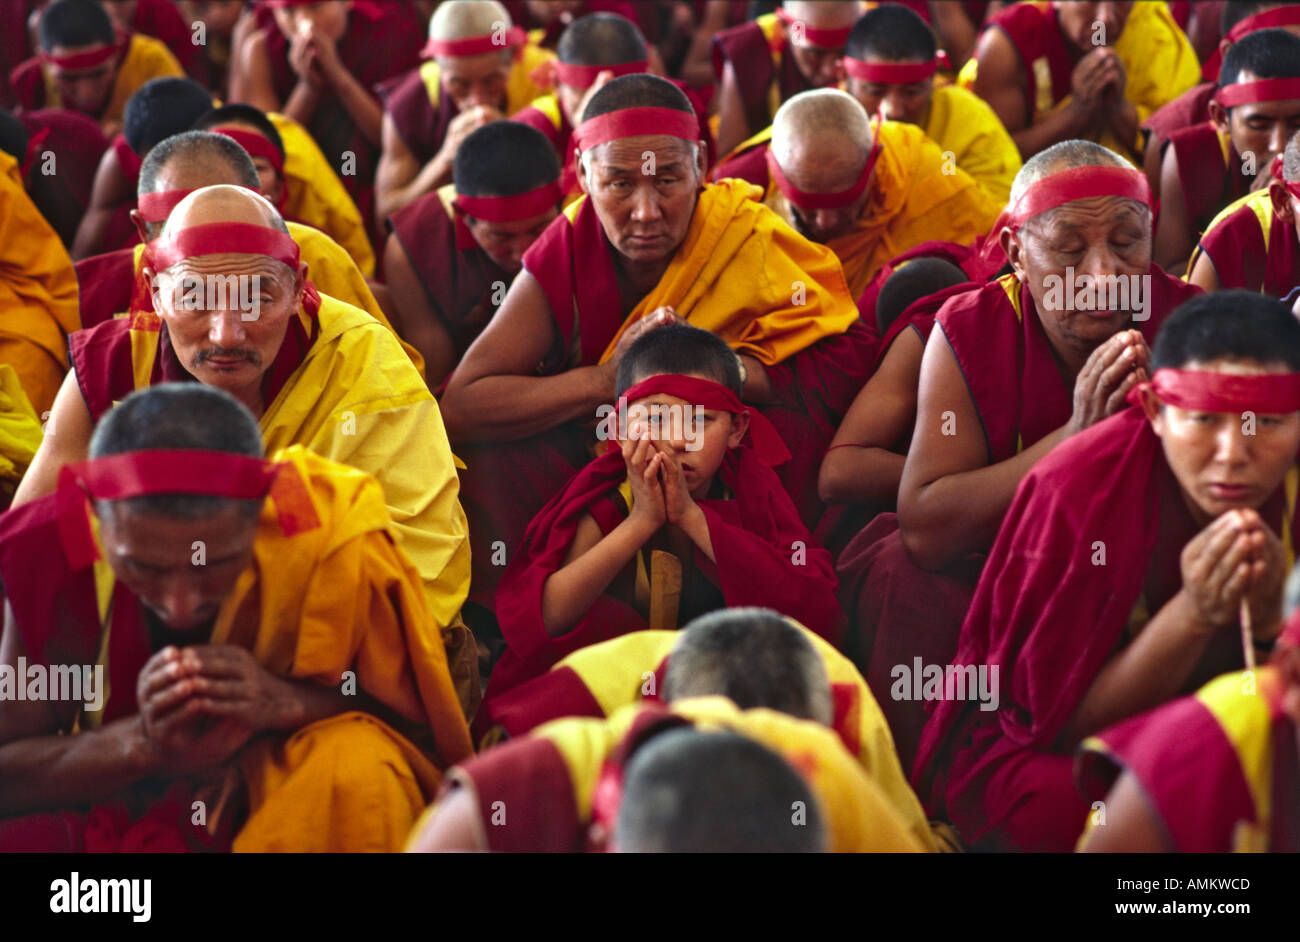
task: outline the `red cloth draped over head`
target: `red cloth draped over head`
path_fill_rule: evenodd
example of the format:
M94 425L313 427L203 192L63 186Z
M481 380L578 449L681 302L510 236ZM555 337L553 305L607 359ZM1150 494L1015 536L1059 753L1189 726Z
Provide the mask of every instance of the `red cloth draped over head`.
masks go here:
M1225 38L1229 46L1239 41L1245 36L1257 30L1294 25L1300 25L1300 7L1292 5L1265 11L1245 18L1237 23L1229 32ZM1223 58L1222 47L1218 47L1203 66L1202 77L1208 81L1214 82L1218 80Z
M765 151L765 158L774 181L788 201L801 208L809 210L826 209L837 209L851 204L859 198L866 187L880 152L880 136L873 131L874 140L863 168L856 182L845 190L833 193L811 193L801 190L788 180L769 146Z

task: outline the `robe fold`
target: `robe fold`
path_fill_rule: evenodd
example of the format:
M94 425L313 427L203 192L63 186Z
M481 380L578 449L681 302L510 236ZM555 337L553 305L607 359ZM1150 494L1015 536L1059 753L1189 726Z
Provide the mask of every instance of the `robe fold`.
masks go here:
M942 151L953 155L949 162L966 173L976 184L998 211L1008 202L1012 183L1022 164L1019 152L1013 140L991 107L972 92L959 86L935 84L929 115L923 131Z
M67 336L79 328L77 279L71 260L59 237L28 196L23 186L18 162L6 153L0 152L0 362L13 366L26 395L39 416L49 411L67 368Z
M1119 723L1082 743L1076 759L1076 781L1089 800L1103 800L1122 771L1134 775L1173 849L1180 853L1300 852L1300 822L1295 795L1300 782L1296 726L1281 709L1282 680L1274 667L1264 666L1252 675L1244 672L1224 674L1195 693Z
M1203 254L1207 256L1220 280L1222 289L1242 289L1259 292L1278 299L1285 298L1300 281L1300 240L1295 225L1278 218L1274 212L1268 188L1244 196L1225 208L1216 216L1202 235L1189 263L1188 272L1192 271Z
M186 20L177 6L168 0L138 0L131 26L133 31L155 38L164 43L188 76L206 87L218 87L209 84L210 64L208 60L206 42L197 42L190 23Z
M101 112L93 117L101 124L123 121L127 101L139 88L152 79L164 77L183 77L183 69L162 41L138 33L130 36L126 43L124 55L120 58L115 79ZM19 65L10 75L18 111L30 111L42 108L64 108L63 103L57 87L47 74L38 55Z
M0 509L7 509L16 488L40 445L43 435L42 423L24 392L15 369L9 363L0 363Z
M94 178L101 158L108 145L97 123L87 116L73 111L54 109L40 109L17 116L29 135L27 161L17 155L23 167L27 192L66 247L71 247L79 224L89 205Z
M907 553L895 514L882 514L847 544L837 563L841 602L851 621L847 648L864 668L868 683L890 721L901 756L908 763L916 751L926 719L923 701L891 697L892 669L897 664L946 664L956 651L962 623L980 577L982 559L974 553L934 573L920 568ZM1007 460L1067 423L1073 411L1073 386L1063 379L1029 291L1013 274L971 290L957 286L935 314L935 321L954 353L985 434L989 466ZM1135 324L1151 344L1161 323L1183 301L1201 292L1151 266L1151 317Z
M299 443L319 455L373 474L383 488L395 533L420 574L430 612L444 634L455 678L469 716L477 705L477 672L472 642L457 616L468 590L470 560L466 521L458 500L456 469L436 402L390 331L362 310L323 294L318 312L305 306L292 318L281 348L262 380L265 410L259 422L267 452ZM74 335L68 340L80 387L93 421L131 391L165 381L195 381L177 359L161 321L150 313L112 320Z
M248 817L234 841L235 850L394 850L400 848L408 827L440 782L440 771L472 754L469 736L419 574L399 546L379 485L370 476L293 446L272 456L286 464L261 514L252 563L238 578L216 616L210 643L245 647L271 674L336 688L344 671L354 671L358 686L419 730L420 746L375 718L354 711L336 715L296 731L287 740L256 737L231 761L247 794ZM81 712L75 728L82 731L137 712L136 678L152 652L141 601L116 581L103 558L84 568L74 569L63 553L55 494L12 510L0 542L0 575L6 584L44 587L8 598L29 659L40 664L102 663L109 694L101 712ZM209 819L234 806L235 779L228 775Z
M715 478L733 497L697 501L706 518L716 562L692 545L690 559L680 559L682 576L679 624L721 607L764 606L795 619L836 644L842 628L830 555L813 541L773 471L761 462L748 446L729 451ZM508 647L493 671L490 687L493 697L543 673L563 657L580 648L648 627L635 584L617 577L575 626L556 638L549 635L542 619L542 599L546 580L562 567L581 519L589 513L606 536L628 516L628 500L618 492L626 477L626 463L616 447L591 463L542 509L530 524L521 546L511 559L496 594L496 614ZM649 573L649 565L642 559L635 567ZM649 544L638 551L638 559L648 554Z
M1198 83L1201 69L1194 49L1172 18L1165 3L1137 3L1133 5L1122 34L1111 44L1126 73L1125 98L1136 107L1139 124L1160 107ZM1020 55L1031 114L1030 125L1067 106L1071 97L1071 78L1076 54L1063 34L1054 7L1041 0L1011 4L990 20L987 28L997 28L1004 32ZM1142 154L1145 142L1141 130L1134 141L1120 141L1107 129L1097 142L1122 155ZM974 84L979 61L973 56L960 71L958 83L969 90Z
M822 725L765 709L741 711L723 697L701 697L678 702L670 708L634 705L619 710L608 719L575 718L558 720L540 727L529 737L501 745L448 772L449 780L472 789L485 823L494 821L493 810L523 808L527 813L508 813L504 821L485 828L491 851L568 852L598 849L590 840L589 829L594 822L612 830L617 813L597 786L626 763L635 747L660 730L691 725L703 731L730 731L759 742L786 758L816 794L828 835L831 852L917 852L926 849L876 781L845 748L836 734Z
M549 721L575 716L604 718L629 705L641 702L661 702L655 691L662 690L670 652L678 637L676 632L646 630L577 650L559 662L552 670L484 703L477 725L486 730L498 725L514 739ZM830 680L834 714L832 726L843 744L881 788L917 840L928 850L938 849L936 839L900 765L888 724L860 674L850 661L815 633L801 629L821 658Z
M789 50L789 39L784 25L774 13L768 13L752 21L722 30L712 38L711 55L716 80L721 83L726 63L732 64L749 130L753 132L768 126L782 103L794 95L814 87L799 69Z
M1187 210L1187 218L1197 233L1204 233L1222 209L1248 194L1253 178L1243 172L1242 159L1228 135L1220 134L1209 121L1173 132L1168 138L1168 146L1173 148L1178 161L1179 183Z
M1209 120L1208 104L1213 98L1218 89L1217 82L1202 82L1191 87L1172 100L1154 110L1141 125L1143 130L1149 132L1148 146L1167 139L1176 131L1196 125Z
M1000 708L986 712L970 701L940 700L926 726L912 778L932 814L946 814L970 844L1002 848L1069 851L1084 828L1088 806L1073 783L1070 753L1061 750L1061 737L1104 664L1182 587L1178 559L1184 544L1198 533L1155 433L1139 407L1131 407L1067 440L1039 462L1022 481L992 549L962 629L953 664L999 668ZM1290 565L1295 527L1295 468L1259 511L1284 544ZM1206 653L1240 659L1240 637L1236 631L1213 638ZM1105 565L1097 565L1099 547L1104 551Z

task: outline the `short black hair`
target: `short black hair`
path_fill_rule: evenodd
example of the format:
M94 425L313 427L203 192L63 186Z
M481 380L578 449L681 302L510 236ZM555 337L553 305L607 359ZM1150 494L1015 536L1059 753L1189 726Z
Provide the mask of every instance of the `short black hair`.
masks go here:
M792 621L772 610L750 607L721 609L696 618L682 629L669 656L662 693L665 703L696 696L717 695L726 697L742 709L762 707L829 725L833 719L830 683L821 654Z
M878 295L875 312L878 331L883 335L900 315L911 305L922 298L944 289L970 280L964 271L957 266L943 259L931 257L919 257L904 262L886 279Z
M851 31L845 47L845 56L860 60L875 58L893 61L932 60L936 53L936 42L931 29L916 12L898 4L883 4L870 10L857 20Z
M89 457L93 459L144 450L196 450L229 453L259 458L264 454L260 428L251 413L227 392L196 382L159 384L131 393L99 420L89 443ZM262 501L184 494L161 494L116 501L100 501L96 512L102 512L104 504L120 504L132 511L162 514L190 519L213 514L225 506L238 503L249 517L255 517L261 508Z
M553 146L541 132L531 126L515 121L495 121L476 129L464 139L453 160L453 180L456 192L468 196L511 196L526 192L559 179L561 172L560 162Z
M196 120L213 109L211 93L193 79L174 77L155 78L141 86L128 100L123 118L123 133L132 150L142 159L162 140L189 129Z
M41 48L48 53L56 47L75 48L100 44L112 44L116 42L116 35L111 18L97 0L57 0L41 13L39 24L39 36Z
M7 109L0 108L0 150L8 154L21 164L25 157L30 136L24 124Z
M195 130L208 130L230 124L239 123L250 125L255 128L272 143L283 159L286 153L282 137L273 122L259 109L249 104L228 104L214 109L203 115L191 126Z
M1223 58L1218 84L1221 88L1236 83L1242 70L1249 71L1262 79L1300 77L1300 37L1280 28L1271 28L1250 33L1231 46Z
M826 851L828 843L821 809L809 785L782 756L763 745L733 732L673 728L652 737L635 751L625 767L623 788L614 837L615 848L624 852L645 853L733 852L805 853Z
M648 54L645 40L637 26L625 17L615 13L594 13L576 19L561 34L556 49L557 58L563 63L577 65L614 65L645 60Z
M1181 304L1160 328L1152 352L1152 369L1181 368L1192 362L1205 362L1221 358L1246 359L1262 364L1282 363L1288 371L1300 372L1300 323L1287 305L1280 301L1255 292L1231 289L1195 297Z
M604 114L634 107L649 107L666 108L691 114L695 113L687 96L673 83L661 77L644 73L616 77L593 94L584 111L581 120L585 121Z
M739 397L743 383L739 358L726 342L711 332L685 324L674 323L652 329L638 337L624 353L619 363L616 376L616 397L620 397L640 380L659 374L695 374L706 377L727 387Z
M1270 0L1228 0L1223 6L1220 16L1220 36L1226 38L1228 34L1240 21L1271 8L1294 5L1289 2L1270 2Z

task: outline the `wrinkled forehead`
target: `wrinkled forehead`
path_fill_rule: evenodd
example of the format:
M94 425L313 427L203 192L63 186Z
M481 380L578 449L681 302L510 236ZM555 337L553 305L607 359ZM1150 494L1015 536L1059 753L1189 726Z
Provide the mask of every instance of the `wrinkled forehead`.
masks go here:
M1150 234L1152 219L1151 209L1135 199L1116 196L1102 196L1070 201L1033 216L1021 226L1019 232L1021 239L1055 238L1073 234L1092 235L1101 238L1119 229L1139 228L1146 235Z
M183 279L190 276L230 275L235 276L258 276L266 281L265 287L276 287L287 290L293 288L296 272L284 262L265 255L250 253L213 253L181 259L160 273L175 279Z
M696 153L696 143L670 135L642 135L615 139L591 148L591 159L594 166L615 170L635 170L640 172L642 167L649 166L653 155L654 172L679 166L694 166Z

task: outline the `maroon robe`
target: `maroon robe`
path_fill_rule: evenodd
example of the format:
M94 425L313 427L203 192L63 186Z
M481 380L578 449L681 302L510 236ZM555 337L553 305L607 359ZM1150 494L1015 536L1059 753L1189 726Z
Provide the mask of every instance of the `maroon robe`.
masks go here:
M562 191L566 196L582 192L577 182L576 161L571 145L572 127L561 109L557 108L561 124L557 127L549 115L533 105L529 105L515 114L510 119L530 126L542 133L552 145L562 165L561 185Z
M82 329L89 329L132 309L152 310L152 300L142 276L135 268L134 249L129 247L92 256L74 263L79 286L79 299Z
M16 116L30 135L26 163L19 154L25 175L25 184L28 194L67 248L71 246L79 224L89 206L93 182L100 159L108 145L97 122L85 115L64 109L41 109ZM55 173L47 175L41 170L44 163L42 154L47 151L53 153Z
M1100 671L1125 639L1125 630L1138 599L1152 616L1181 589L1179 558L1182 548L1200 529L1191 517L1156 436L1141 409L1133 406L1068 440L1042 459L1021 483L998 536L962 629L954 664L998 667L999 708L985 711L972 701L939 700L925 729L913 777L929 813L948 816L969 846L985 849L1069 851L1082 830L1089 806L1074 786L1071 755L1058 741ZM1224 660L1240 659L1240 637L1235 632L1217 634L1187 686L1189 694L1214 676ZM1286 490L1280 486L1259 513L1280 534ZM1105 547L1105 565L1095 564L1098 541Z
M750 134L769 126L774 116L769 110L768 93L774 78L778 83L780 98L782 102L799 93L815 87L800 71L789 50L788 42L782 31L780 72L775 65L767 36L756 22L751 21L721 31L714 36L711 46L712 63L717 81L721 82L726 62L730 62L733 67Z
M1213 265L1223 289L1242 289L1260 292L1275 298L1285 298L1300 282L1300 243L1294 223L1283 222L1273 211L1270 203L1267 213L1269 239L1266 247L1260 220L1250 205L1243 205L1202 235L1189 267L1189 272L1203 251Z
M415 159L422 165L431 160L439 150L452 120L460 113L452 96L440 92L438 107L434 109L426 86L417 66L376 86L376 91L383 103L385 111L391 119L399 137Z
M1176 131L1196 125L1209 119L1208 104L1218 89L1217 82L1201 82L1171 101L1152 112L1141 127L1150 133L1149 145L1166 139Z
M168 0L138 0L135 15L130 25L130 30L153 37L164 43L176 58L188 76L208 88L211 77L206 45L195 44L191 23L186 21L177 7Z
M847 649L859 664L889 723L904 764L910 764L926 720L923 703L891 697L892 668L921 656L923 664L947 664L956 649L960 628L979 576L983 554L971 554L935 573L914 564L901 539L896 514L882 514L851 541L837 561L841 600L850 621ZM1023 319L1017 316L1003 285L1016 282L1011 274L974 290L957 290L943 303L935 318L951 348L966 381L987 442L989 465L1005 461L1065 424L1073 413L1073 384L1063 378L1027 287L1018 288ZM1201 293L1199 289L1178 280L1151 265L1151 317L1136 324L1150 345L1164 319L1182 302Z
M692 545L691 558L682 560L682 590L678 624L722 607L755 606L771 608L796 620L836 644L843 619L834 595L835 580L829 554L812 540L773 471L745 443L728 453L715 478L714 489L724 488L731 498L698 500L708 524L716 564ZM492 674L489 698L542 674L573 650L649 627L633 604L635 593L634 569L622 572L573 629L554 639L547 634L541 615L544 582L562 566L583 515L590 514L606 536L627 517L627 506L617 489L626 478L626 465L620 449L612 448L581 471L531 522L522 545L511 561L495 596L497 616L508 647ZM807 551L802 565L792 564L792 547L802 544ZM653 539L641 552L655 547Z
M1225 163L1219 136L1212 123L1205 122L1173 132L1165 143L1174 149L1179 165L1179 182L1187 209L1187 217L1198 234L1204 232L1216 215L1229 204L1248 193L1252 178L1243 173L1242 160L1234 145L1230 144L1228 159Z
M1041 8L1022 4L1013 4L1003 9L989 21L989 28L998 28L1005 34L1019 53L1023 70L1027 100L1032 110L1038 99L1038 83L1033 63L1040 58L1046 57L1050 73L1051 99L1054 104L1070 94L1074 60L1061 30L1057 13L1054 7Z

